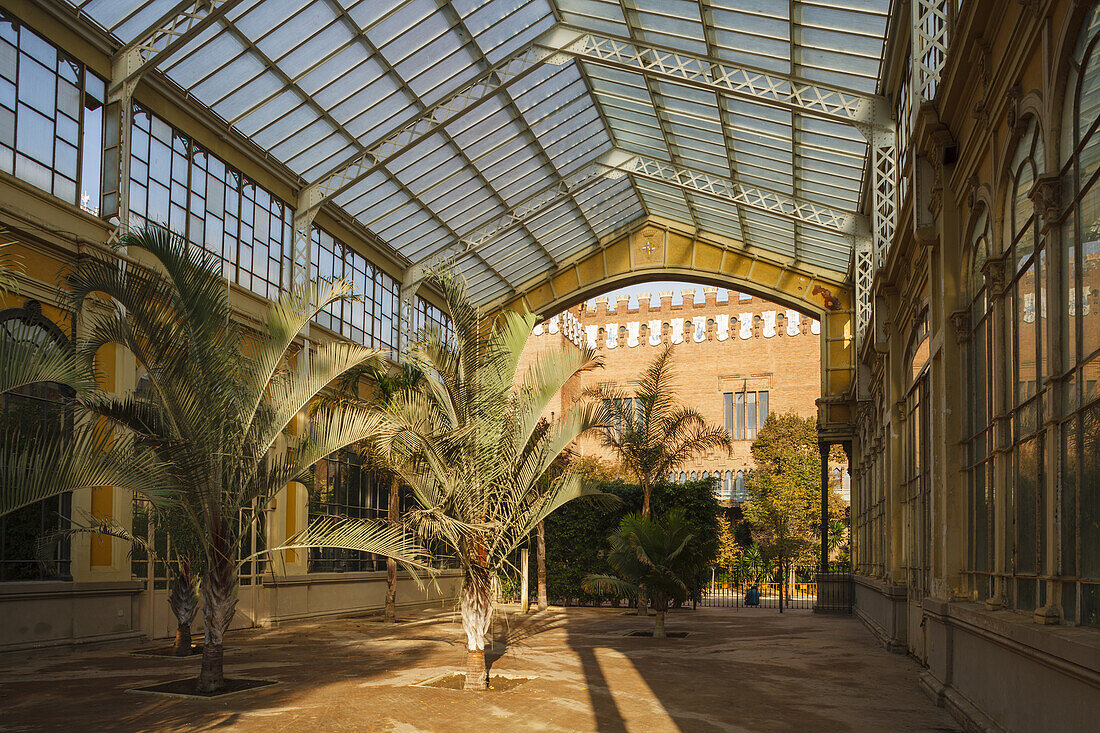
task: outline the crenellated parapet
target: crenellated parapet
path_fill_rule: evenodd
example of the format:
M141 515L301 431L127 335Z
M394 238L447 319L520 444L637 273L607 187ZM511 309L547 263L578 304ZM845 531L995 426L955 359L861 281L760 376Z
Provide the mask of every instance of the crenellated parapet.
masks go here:
M694 288L682 291L683 304L672 305L673 292L660 292L660 306L651 307L649 294L640 294L638 305L630 308L628 296L619 296L611 309L607 297L596 298L592 305L581 306L553 317L536 327L535 335L563 333L567 339L578 346L584 344L593 349L608 349L761 339L820 335L820 322L791 309L780 309L765 301L731 292L728 302L717 302L717 288L704 288L704 303L694 303Z

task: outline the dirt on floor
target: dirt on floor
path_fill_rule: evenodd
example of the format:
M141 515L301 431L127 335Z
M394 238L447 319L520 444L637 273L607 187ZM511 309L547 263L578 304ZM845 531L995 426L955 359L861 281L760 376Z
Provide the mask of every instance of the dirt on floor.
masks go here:
M463 634L455 614L426 613L406 623L389 625L366 619L342 619L229 634L226 639L226 676L279 683L207 700L158 695L131 691L197 674L199 659L134 655L132 646L73 653L25 653L0 657L0 731L276 731L475 731L583 731L656 733L666 731L956 731L958 726L917 689L918 666L910 659L884 651L855 618L747 609L702 609L669 612L668 630L689 632L685 638L656 639L629 635L634 631L652 629L653 618L625 616L621 610L558 608L521 617L513 606L498 613L493 648L486 651L492 674L528 680L507 690L472 692L422 684L464 670Z

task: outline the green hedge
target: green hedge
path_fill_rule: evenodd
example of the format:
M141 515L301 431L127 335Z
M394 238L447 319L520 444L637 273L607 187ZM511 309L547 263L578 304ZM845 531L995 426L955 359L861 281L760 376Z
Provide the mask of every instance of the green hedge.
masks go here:
M576 500L555 511L546 521L547 587L550 602L556 604L595 604L607 599L586 593L580 585L588 573L609 573L610 569L606 562L607 538L626 514L642 510L642 493L638 486L615 481L599 485L600 490L619 497L620 503L615 507L607 508L590 500ZM689 549L698 569L696 585L700 584L704 576L709 577L709 567L716 555L718 544L718 517L720 510L711 481L698 481L682 484L661 484L654 487L651 498L651 512L660 516L673 507L682 507L696 528L696 537Z

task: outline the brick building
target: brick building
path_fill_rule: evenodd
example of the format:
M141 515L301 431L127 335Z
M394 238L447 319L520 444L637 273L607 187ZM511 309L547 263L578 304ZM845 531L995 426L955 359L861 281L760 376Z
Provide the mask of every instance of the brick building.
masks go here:
M739 503L745 498L743 478L753 466L750 447L768 412L794 412L805 417L817 417L816 399L820 396L820 325L818 321L755 296L706 286L703 302L695 302L695 289L682 290L682 303L673 304L674 292L660 292L660 306L651 305L650 295L642 293L633 307L629 295L618 293L566 311L537 326L526 347L525 360L545 351L590 344L602 356L605 366L574 379L548 409L558 415L588 387L611 383L628 388L665 344L672 344L679 401L698 410L710 424L724 425L735 442L732 456L722 451L706 453L672 479L679 481L701 478L717 478L716 490L721 500ZM576 447L580 455L610 458L597 435L583 437ZM833 467L837 480L841 479L840 467Z

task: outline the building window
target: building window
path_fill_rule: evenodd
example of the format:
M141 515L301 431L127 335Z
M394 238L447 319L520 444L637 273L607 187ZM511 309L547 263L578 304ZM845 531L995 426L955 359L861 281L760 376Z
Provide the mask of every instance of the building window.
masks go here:
M769 391L747 391L746 392L728 393L724 394L725 420L725 427L727 435L737 440L754 440L769 414Z
M1011 162L1009 190L1005 200L1005 263L1010 269L1006 275L1009 285L1005 295L1011 383L1006 393L1012 426L1011 434L1005 433L1003 445L1011 445L1013 486L1007 496L1009 509L1006 528L1005 571L1015 578L1007 592L1014 608L1029 612L1040 606L1038 577L1045 546L1044 521L1045 505L1043 445L1044 399L1040 386L1047 369L1045 365L1047 329L1044 321L1047 273L1043 236L1029 195L1039 173L1044 170L1042 135L1037 119L1030 116Z
M604 433L607 440L613 437L616 441L621 438L625 427L633 425L642 418L643 408L641 399L627 397L621 398L603 399L603 406L604 413L608 418L608 423L604 428Z
M906 355L908 389L905 401L905 419L902 426L903 468L903 513L907 551L904 558L908 590L911 598L919 600L929 591L930 575L931 530L930 524L931 464L931 406L929 400L930 385L928 315L926 310L910 337Z
M389 483L365 466L362 458L353 451L345 450L319 461L316 467L314 491L309 494L309 522L321 516L338 516L365 519L380 519L388 517ZM359 572L385 569L386 563L382 556L348 550L326 549L311 549L308 564L309 572Z
M686 483L687 477L685 472L681 472L679 475L679 483L682 484Z
M65 540L52 551L51 562L43 563L37 555L36 546L39 539L48 533L68 526L72 495L66 493L0 516L0 581L70 579L69 543ZM0 394L0 424L5 426L3 436L55 430L63 435L71 433L73 417L67 402L73 395L67 387L54 383L41 383ZM28 301L24 307L0 310L0 338L36 345L50 341L69 349L70 343L59 328L42 314L37 301Z
M342 278L351 282L358 299L338 301L327 306L314 320L320 325L358 343L375 348L395 350L398 345L400 283L386 272L374 266L362 255L319 227L312 227L311 279L331 280Z
M994 592L989 573L993 570L991 536L993 512L992 412L992 336L990 299L983 271L989 257L990 218L986 207L982 206L975 218L968 251L967 289L969 322L964 354L966 392L970 397L967 406L965 462L967 466L969 515L968 550L972 600L978 600L992 596Z
M733 500L737 502L744 502L747 498L747 494L745 486L745 475L742 470L738 470L734 481L733 496Z
M159 223L215 257L222 267L222 276L256 294L273 300L278 299L284 274L289 270L293 212L290 207L157 117L135 104L131 145L130 220L132 228Z
M752 298L751 294L744 293L739 291L738 296L738 302L743 303L751 302Z
M697 473L695 472L691 472L690 476L690 480L693 482L697 481Z
M81 64L10 16L0 13L0 169L91 213L99 213L103 107L106 82Z
M414 320L414 328L418 334L425 330L439 334L446 340L450 340L453 334L449 316L441 309L433 305L418 295L415 302Z
M1058 442L1060 484L1057 532L1060 536L1060 600L1065 621L1100 628L1100 394L1095 377L1100 365L1100 186L1094 174L1100 150L1100 49L1100 7L1087 13L1073 56L1073 68L1067 81L1062 120L1062 251L1064 291L1059 295L1062 308L1051 308L1051 316L1066 324L1061 346L1062 408L1057 435L1049 438Z
M734 490L734 476L732 471L727 470L724 475L724 482L722 499L729 501L733 500Z

